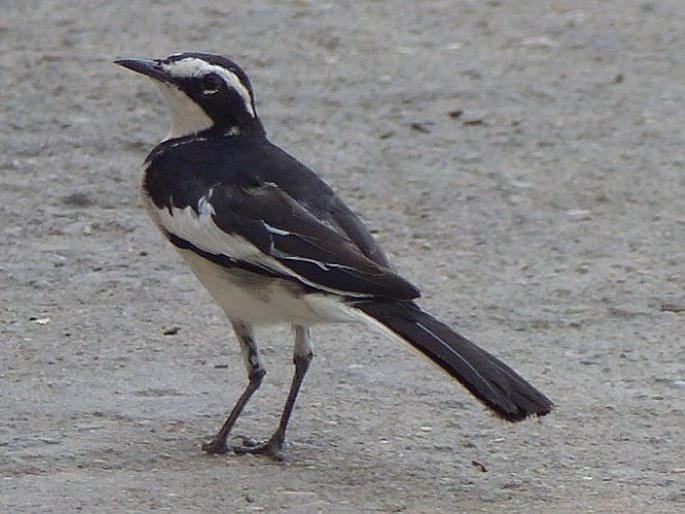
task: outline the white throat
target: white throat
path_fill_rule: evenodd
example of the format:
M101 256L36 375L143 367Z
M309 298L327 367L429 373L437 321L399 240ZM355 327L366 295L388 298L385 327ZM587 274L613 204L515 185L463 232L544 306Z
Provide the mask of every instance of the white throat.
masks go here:
M194 134L209 128L214 124L214 121L205 113L203 109L184 93L173 85L161 82L157 82L160 91L171 113L171 127L164 141L171 139Z

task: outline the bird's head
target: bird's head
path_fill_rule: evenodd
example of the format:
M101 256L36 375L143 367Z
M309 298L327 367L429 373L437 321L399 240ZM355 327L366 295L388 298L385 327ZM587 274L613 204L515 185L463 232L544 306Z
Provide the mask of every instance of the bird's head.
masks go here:
M164 59L119 59L114 63L154 79L169 107L172 118L171 129L166 139L175 138L206 131L229 135L264 133L256 113L252 87L247 76L239 66L229 59L221 56L202 53L183 53L172 55Z

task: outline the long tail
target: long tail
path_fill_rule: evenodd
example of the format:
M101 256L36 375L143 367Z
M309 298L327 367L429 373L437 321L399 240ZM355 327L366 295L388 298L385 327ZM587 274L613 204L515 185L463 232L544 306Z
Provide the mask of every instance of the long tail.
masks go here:
M510 421L519 421L530 415L542 416L550 412L553 407L553 403L512 369L497 358L454 331L422 310L414 302L387 300L369 300L352 304L358 309L398 337L421 352L462 384L476 397L503 419Z

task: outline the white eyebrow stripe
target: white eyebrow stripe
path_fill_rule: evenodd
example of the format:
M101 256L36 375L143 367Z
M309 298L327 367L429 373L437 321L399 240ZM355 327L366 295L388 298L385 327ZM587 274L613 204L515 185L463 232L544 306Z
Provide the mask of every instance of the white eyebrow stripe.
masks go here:
M249 91L240 80L237 75L222 67L214 65L210 67L225 80L232 88L238 92L243 99L246 108L250 115L254 118L255 114L252 103L252 97Z
M248 89L239 78L236 74L218 65L212 65L201 59L193 57L189 57L181 60L162 64L163 69L174 76L183 77L194 77L213 72L220 76L226 83L240 95L249 114L254 118L255 114L253 107L253 99Z

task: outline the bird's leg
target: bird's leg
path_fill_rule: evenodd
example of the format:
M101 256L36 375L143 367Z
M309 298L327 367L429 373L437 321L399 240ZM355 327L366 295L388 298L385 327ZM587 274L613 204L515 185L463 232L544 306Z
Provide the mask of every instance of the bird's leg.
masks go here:
M249 380L248 385L237 401L220 430L210 442L203 445L201 449L210 454L224 454L232 450L227 444L227 438L246 404L254 393L260 386L266 371L261 362L254 336L253 328L249 325L241 322L232 321L232 325L234 329L240 345Z
M251 453L267 455L276 460L284 460L281 452L284 443L287 426L300 388L313 357L313 351L308 327L297 325L294 328L295 341L294 358L295 370L290 390L284 406L278 427L268 441L261 443L254 443L246 442L246 446L233 448L237 454Z

